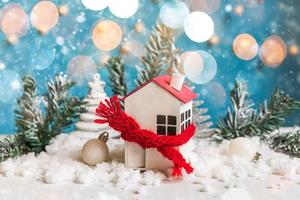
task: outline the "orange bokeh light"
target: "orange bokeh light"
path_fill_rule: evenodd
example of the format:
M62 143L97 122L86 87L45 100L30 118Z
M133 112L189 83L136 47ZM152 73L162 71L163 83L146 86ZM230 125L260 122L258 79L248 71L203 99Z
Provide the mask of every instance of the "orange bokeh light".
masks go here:
M259 56L261 60L265 65L269 67L274 68L278 67L284 60L287 54L287 47L285 43L279 36L274 35L267 38L262 45L259 52Z
M116 22L108 20L105 20L98 23L97 23L92 32L92 39L96 47L101 50L106 51L110 51L116 48L120 43L122 39L122 30L121 28Z
M289 46L289 53L293 56L295 56L299 54L299 47L295 44L293 44Z
M28 27L28 17L26 13L22 7L16 4L9 4L8 6L4 7L1 11L0 26L2 31L6 36L8 38L17 38L21 36L27 31Z
M31 22L34 27L42 33L45 34L55 27L58 22L59 18L59 10L58 8L53 2L49 1L41 1L35 5L32 10L31 15Z
M258 46L257 42L254 37L249 34L239 34L235 39L233 43L233 50L236 55L237 56L241 59L246 60L250 60L254 58L257 55L258 51Z

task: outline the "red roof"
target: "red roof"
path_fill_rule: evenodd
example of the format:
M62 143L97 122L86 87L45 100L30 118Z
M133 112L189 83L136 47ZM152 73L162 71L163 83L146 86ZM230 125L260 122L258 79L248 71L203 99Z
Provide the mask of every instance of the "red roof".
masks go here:
M178 91L170 86L171 77L168 75L164 75L162 76L156 77L152 79L144 84L140 86L128 94L125 98L136 92L148 84L152 82L156 83L159 86L171 94L176 98L182 102L184 103L188 103L189 102L197 97L197 95L193 92L185 85L183 85L181 91Z

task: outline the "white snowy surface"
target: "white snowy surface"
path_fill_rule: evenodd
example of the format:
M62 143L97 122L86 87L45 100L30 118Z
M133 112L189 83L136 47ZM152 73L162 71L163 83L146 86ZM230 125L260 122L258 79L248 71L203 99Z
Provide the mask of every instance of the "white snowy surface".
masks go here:
M260 143L256 137L252 139L259 147L258 151L264 157L257 163L249 162L241 158L228 156L226 151L229 141L225 141L219 145L204 139L195 140L195 149L189 157L195 170L194 174L185 176L180 179L167 178L160 172L147 171L142 173L138 170L126 168L123 162L123 141L119 139L109 139L108 144L110 151L110 162L99 164L93 168L81 162L80 151L84 143L91 138L97 138L96 134L79 133L70 135L62 134L56 137L47 148L48 151L37 156L30 154L21 157L15 160L10 159L0 164L0 200L31 200L46 199L65 200L88 199L92 200L143 199L204 199L208 200L212 199L233 200L237 199L266 200L277 200L281 199L298 200L300 195L300 158L291 158L283 154L273 152L265 145Z

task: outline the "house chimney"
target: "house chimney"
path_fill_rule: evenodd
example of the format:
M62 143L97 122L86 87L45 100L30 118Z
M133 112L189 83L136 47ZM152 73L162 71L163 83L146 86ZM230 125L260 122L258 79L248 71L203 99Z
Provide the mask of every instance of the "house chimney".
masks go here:
M181 91L182 87L184 82L185 76L184 74L178 72L174 72L172 75L171 79L170 86L178 91Z

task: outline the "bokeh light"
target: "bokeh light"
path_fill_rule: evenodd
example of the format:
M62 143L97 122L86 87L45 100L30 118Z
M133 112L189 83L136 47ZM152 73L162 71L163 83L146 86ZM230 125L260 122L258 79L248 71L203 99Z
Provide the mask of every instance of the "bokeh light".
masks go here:
M138 32L138 33L146 31L145 30L145 25L141 20L137 20L139 21L135 24L134 31L134 32Z
M144 28L139 28L138 32L136 29L136 28L128 33L127 37L128 41L135 40L143 43L147 43L149 39L150 32L147 28L143 27Z
M299 47L295 44L291 44L289 47L289 51L290 55L295 56L297 56L299 53Z
M220 39L218 35L215 34L213 35L212 36L209 40L209 44L212 45L218 45L220 41Z
M145 56L146 54L145 46L141 43L134 40L128 41L129 40L124 40L124 42L121 47L120 49L120 53L122 57L122 60L124 64L130 67L134 67L138 65L139 65L141 56ZM136 48L138 49L133 49Z
M128 50L128 53L130 53L134 56L139 57L145 56L146 55L146 51L144 43L139 42L134 40L130 41L125 42L126 49Z
M147 43L149 38L149 35L150 33L148 29L146 29L142 22L138 22L135 26L135 29L130 32L129 32L128 36L124 41L121 48L120 49L121 54L122 54L124 59L126 62L129 61L128 64L132 65L132 61L136 62L136 59L131 58L131 55L132 56L137 57L141 57L146 55L145 43ZM126 58L129 56L130 58ZM138 29L137 27L138 25Z
M108 55L104 55L100 57L100 64L102 65L106 65L108 63L110 56Z
M125 65L129 67L135 67L140 65L140 58L133 55L129 53L127 54L122 55L122 60Z
M189 15L189 9L186 4L180 1L177 0L173 1L165 2L161 7L160 11L159 16L162 22L162 23L171 28L175 29L182 28L183 26L185 17Z
M91 57L83 55L79 55L74 57L69 61L68 68L67 70L69 75L74 82L75 82L79 85L86 83L86 81L92 80L94 74L97 73L97 67L95 62Z
M44 34L45 34L55 27L58 22L59 18L59 12L58 8L53 2L49 1L40 1L33 7L30 18L31 20L32 25L39 31Z
M91 56L91 57L95 62L98 68L100 68L104 66L107 62L109 59L111 55L110 52L101 51L98 51L94 52Z
M208 96L207 94L206 97L208 101L209 99L209 103L213 105L214 107L218 108L224 106L224 105L226 101L226 92L223 86L218 82L211 82L204 86L207 91Z
M184 73L185 73L187 77L191 77L196 76L201 74L203 70L203 60L200 54L194 51L190 51L188 52L184 52L180 57L181 63L184 69Z
M1 30L11 42L11 43L15 43L12 41L18 41L19 37L24 35L27 31L29 26L29 19L26 13L22 7L20 5L12 3L13 4L8 4L1 9L0 12L0 26Z
M5 69L0 71L0 101L4 103L12 104L16 102L16 98L22 93L22 87L21 78L19 74L16 71L8 69Z
M6 67L5 63L3 63L0 59L0 70L4 70Z
M244 12L244 8L243 5L236 5L234 9L235 14L239 16L242 16Z
M137 10L139 5L138 0L109 0L109 9L112 14L120 18L128 18L132 16L136 13Z
M210 39L214 32L214 25L213 21L210 16L203 12L197 11L196 11L191 13L191 14L187 16L184 22L184 29L186 34L192 41L201 43Z
M121 28L116 22L108 20L105 20L98 23L97 23L92 32L92 39L94 43L97 48L104 51L108 51L112 50L117 47L120 43L122 39L122 30Z
M260 59L263 63L265 65L269 67L274 68L278 67L284 60L287 54L287 47L283 39L280 37L276 35L272 35L265 39L265 40L261 46L259 51L259 55Z
M187 4L190 5L191 10L194 11L202 11L206 13L212 13L218 10L220 6L221 2L221 0L186 0Z
M258 47L259 49L257 42L254 37L249 34L239 34L235 39L233 43L233 50L237 57L244 60L250 60L254 58L257 55L258 51Z
M29 61L30 65L33 69L42 70L46 69L51 66L51 65L55 59L56 54L56 50L53 48L48 48L43 45L42 45L30 55L30 57Z
M109 0L81 0L82 4L88 9L95 11L99 11L105 9L109 4Z
M194 83L199 84L203 84L207 83L212 80L215 76L217 72L217 63L215 59L212 55L207 52L200 50L198 51L193 51L200 55L201 58L203 62L203 67L201 71L201 73L187 74L186 74L189 80L190 80ZM193 71L193 67L194 68L192 65L186 65L184 64L184 71ZM184 62L186 61L190 54L189 52L189 54L184 56ZM199 60L198 59L198 64L200 64ZM191 67L192 67L192 69L188 69ZM197 70L200 71L200 70L201 69ZM194 61L196 60L195 58Z
M62 5L59 7L59 13L64 16L68 15L70 10L68 5L66 4Z

